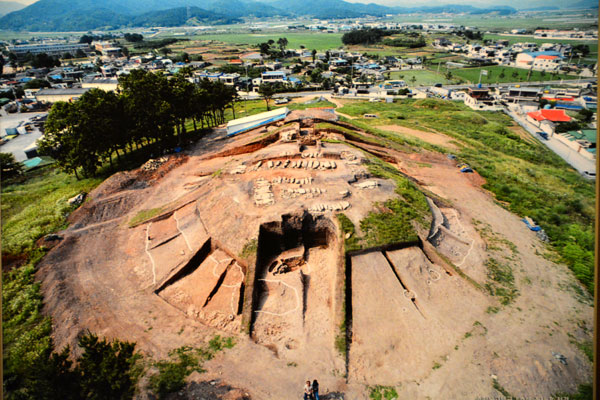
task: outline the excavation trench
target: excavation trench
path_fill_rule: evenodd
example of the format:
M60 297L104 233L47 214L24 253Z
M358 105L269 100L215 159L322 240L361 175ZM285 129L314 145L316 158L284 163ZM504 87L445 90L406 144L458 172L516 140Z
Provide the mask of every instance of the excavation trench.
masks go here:
M242 310L242 301L245 289L244 279L247 269L246 265L229 252L219 243L209 238L202 244L189 261L161 283L155 292L158 296L190 317L197 319L208 325L222 329L234 331L239 329Z
M302 351L315 352L316 357L319 351L334 352L333 334L335 327L339 325L341 305L343 278L343 260L337 256L341 250L337 226L329 218L301 211L296 213L283 215L280 220L262 224L259 230L257 257L253 279L248 288L252 292L248 331L255 342L265 345L283 357L299 357ZM320 335L310 334L321 331Z

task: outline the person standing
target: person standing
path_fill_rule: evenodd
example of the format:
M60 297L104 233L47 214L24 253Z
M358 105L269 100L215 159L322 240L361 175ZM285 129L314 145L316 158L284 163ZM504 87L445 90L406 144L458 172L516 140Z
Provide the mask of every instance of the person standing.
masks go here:
M311 400L312 394L312 386L310 381L308 380L305 385L304 388L304 400Z
M319 384L317 380L315 379L312 384L312 392L315 400L319 400Z

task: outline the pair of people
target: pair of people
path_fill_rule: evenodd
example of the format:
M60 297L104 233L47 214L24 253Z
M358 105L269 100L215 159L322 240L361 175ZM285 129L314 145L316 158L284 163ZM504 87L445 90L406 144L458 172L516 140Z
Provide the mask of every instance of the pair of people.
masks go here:
M319 385L317 380L316 379L311 383L308 379L304 387L304 400L319 400Z

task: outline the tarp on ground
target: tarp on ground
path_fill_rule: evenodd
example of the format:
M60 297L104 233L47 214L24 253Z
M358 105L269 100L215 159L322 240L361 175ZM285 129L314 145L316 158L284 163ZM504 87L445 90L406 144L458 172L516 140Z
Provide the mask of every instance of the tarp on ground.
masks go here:
M289 110L286 106L278 109L230 121L227 125L227 136L232 136L248 130L256 128L266 124L280 120L285 118L289 112Z

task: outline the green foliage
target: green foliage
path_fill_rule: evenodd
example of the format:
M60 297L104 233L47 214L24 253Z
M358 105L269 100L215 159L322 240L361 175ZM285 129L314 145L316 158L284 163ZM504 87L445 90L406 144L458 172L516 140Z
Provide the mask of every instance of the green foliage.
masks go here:
M391 400L398 399L398 394L395 388L386 386L377 385L369 388L369 399L374 400Z
M234 338L230 337L223 338L219 335L217 335L210 340L208 345L209 349L212 353L216 353L224 349L230 349L235 346L235 342Z
M582 384L578 386L578 391L575 393L569 394L571 393L560 393L556 394L551 398L558 400L566 399L573 400L593 400L593 388L592 384Z
M403 242L413 242L419 239L412 221L424 223L429 216L428 206L424 196L413 183L403 176L394 167L379 159L374 157L369 160L368 169L373 176L393 180L396 184L396 192L399 197L388 200L382 204L375 204L375 211L372 211L359 222L362 235L358 235L351 221L343 214L338 215L344 233L353 233L348 239L346 251L354 250Z
M512 399L513 397L505 388L501 386L497 380L498 379L493 379L493 388L502 394L505 398Z
M343 213L336 214L336 216L341 225L342 233L345 245L345 251L347 252L356 250L360 249L359 238L357 237L355 227L352 221Z
M383 45L395 47L401 47L416 48L425 47L427 43L426 43L425 39L421 34L416 38L404 37L398 38L396 37L382 40Z
M5 179L13 177L21 174L23 169L23 165L19 162L17 162L13 154L9 153L0 153L0 168L2 176Z
M158 370L158 374L151 376L149 381L151 389L158 395L160 399L165 398L167 394L174 392L182 388L185 384L185 378L193 372L204 372L200 365L201 359L197 351L189 347L185 346L172 350L169 354L170 359L157 362L155 365Z
M88 192L102 181L98 179L88 179L78 180L51 167L46 167L41 169L25 173L25 181L11 184L2 188L2 250L3 254L17 255L33 251L35 241L45 235L62 228L66 221L66 217L74 208L67 203L68 199L82 192Z
M136 378L132 372L139 357L134 354L135 344L128 342L122 342L117 339L109 343L105 338L101 340L95 335L88 333L79 339L79 344L84 353L79 358L76 370L79 375L81 397L92 400L111 399L131 399L134 393Z
M197 86L187 80L191 72L188 68L183 68L170 79L163 75L140 70L119 78L121 93L116 93L93 89L87 92L73 103L59 102L54 105L49 113L44 137L39 143L39 153L51 156L63 171L73 173L78 177L78 170L82 170L85 176L94 175L105 159L111 163L115 154L120 160L120 152L150 145L158 152L180 145L188 139L186 120L191 119L195 130L197 121L202 126L214 126L225 122L225 109L235 100L235 90L219 82L202 81Z
M434 362L434 364L432 368L434 370L441 368L442 365L440 363L436 362Z
M204 372L201 365L203 361L212 359L217 352L234 347L235 343L234 339L230 337L226 338L222 338L218 335L210 340L207 347L196 349L186 346L181 347L173 350L169 353L169 359L156 362L155 366L158 370L157 374L151 376L149 380L150 387L161 399L165 398L168 394L179 390L185 386L185 378L195 371L200 372Z
M346 33L341 37L342 42L346 45L353 45L362 44L366 45L370 44L374 44L380 41L382 37L390 35L397 32L393 31L385 31L380 29L370 28L368 29L364 29L354 30Z
M241 252L240 253L240 257L247 260L256 255L258 247L258 241L256 238L249 240L244 246Z
M132 227L136 226L158 215L163 211L163 207L159 207L157 208L141 210L129 221L128 226Z
M489 258L485 263L488 270L487 273L488 281L485 285L485 287L491 295L500 297L500 301L503 305L507 305L514 301L514 300L519 294L514 283L514 277L512 269L510 265L500 262L493 258Z

